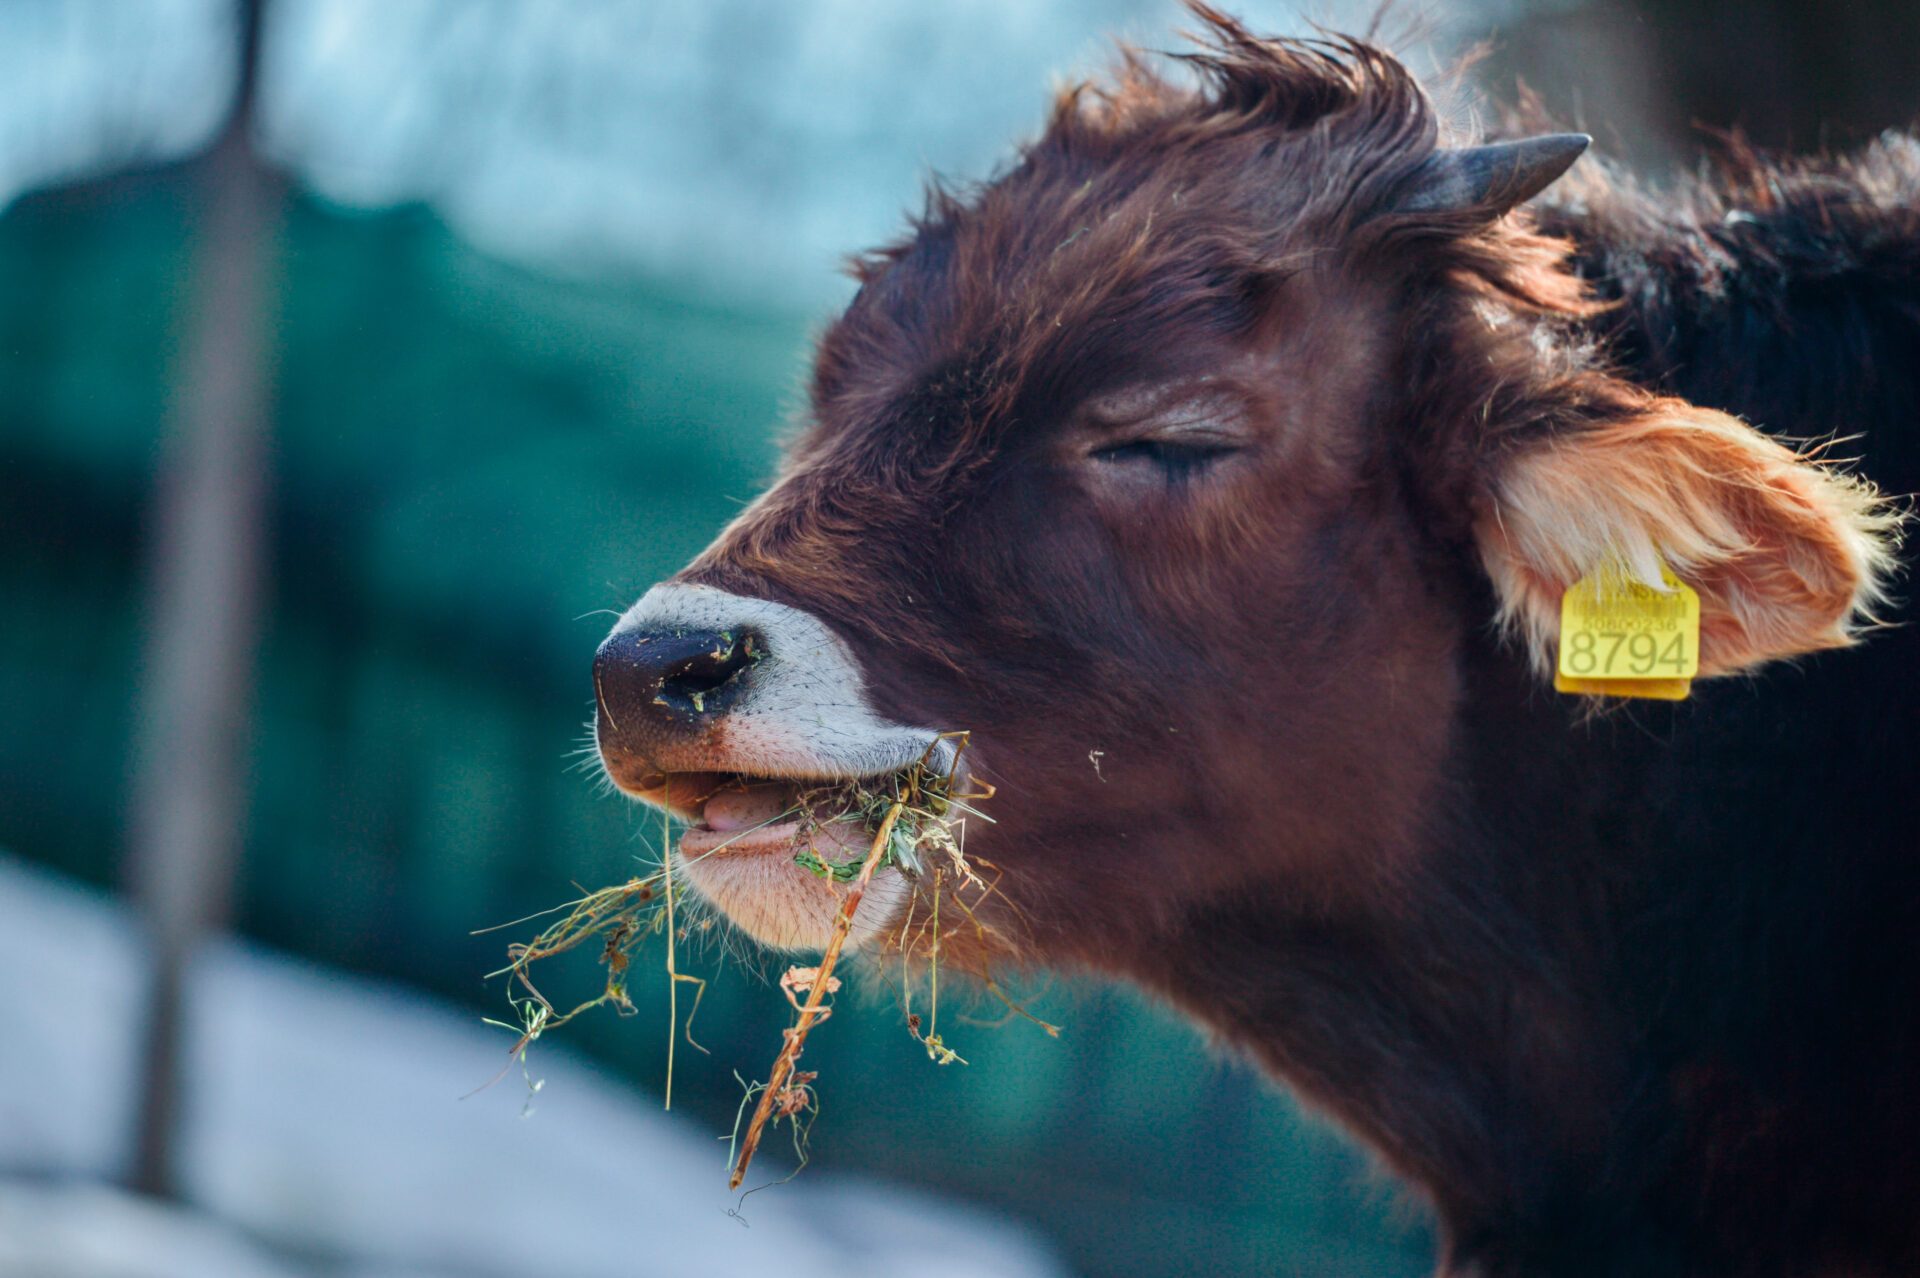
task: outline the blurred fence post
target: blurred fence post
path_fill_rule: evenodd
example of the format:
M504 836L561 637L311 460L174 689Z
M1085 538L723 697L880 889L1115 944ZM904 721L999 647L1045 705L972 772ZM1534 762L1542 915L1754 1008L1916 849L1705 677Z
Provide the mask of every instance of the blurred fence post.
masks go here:
M146 922L153 952L131 1180L136 1188L156 1195L174 1193L174 1143L181 1083L183 987L187 963L203 934L226 923L245 806L245 765L264 568L264 519L273 350L271 305L285 185L254 156L249 137L260 48L261 0L238 4L240 72L230 114L212 148L196 161L197 232L188 304L156 484L147 570L146 630L134 737L125 878Z

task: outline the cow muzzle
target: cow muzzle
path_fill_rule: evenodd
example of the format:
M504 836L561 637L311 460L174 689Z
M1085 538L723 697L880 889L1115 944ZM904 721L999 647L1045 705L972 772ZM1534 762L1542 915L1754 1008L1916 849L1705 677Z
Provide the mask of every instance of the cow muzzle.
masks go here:
M857 859L865 850L863 829L810 806L844 790L843 783L887 776L924 759L941 771L950 765L951 745L936 730L898 723L873 711L858 662L846 644L817 618L793 607L699 585L657 585L622 617L595 656L596 742L607 775L617 788L687 823L674 863L687 882L757 940L786 949L824 946L845 889L794 862L802 850L831 861ZM849 938L856 946L883 930L902 909L911 891L895 870L877 875Z

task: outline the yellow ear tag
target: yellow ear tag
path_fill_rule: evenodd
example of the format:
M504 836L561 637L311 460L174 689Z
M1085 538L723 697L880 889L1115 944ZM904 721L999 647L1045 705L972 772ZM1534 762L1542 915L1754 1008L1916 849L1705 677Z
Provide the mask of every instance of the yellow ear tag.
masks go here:
M1555 689L1564 693L1681 700L1689 695L1691 680L1698 672L1700 607L1697 593L1660 565L1664 590L1656 590L1630 577L1622 565L1606 565L1573 584L1563 595Z

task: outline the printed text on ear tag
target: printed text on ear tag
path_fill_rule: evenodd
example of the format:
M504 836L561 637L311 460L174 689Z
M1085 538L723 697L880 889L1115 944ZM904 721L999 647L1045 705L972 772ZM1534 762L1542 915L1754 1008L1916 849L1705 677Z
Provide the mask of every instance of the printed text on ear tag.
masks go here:
M1632 579L1621 565L1602 566L1564 592L1555 688L1564 693L1682 700L1688 696L1692 679L1698 671L1700 610L1698 594L1661 565L1662 591Z

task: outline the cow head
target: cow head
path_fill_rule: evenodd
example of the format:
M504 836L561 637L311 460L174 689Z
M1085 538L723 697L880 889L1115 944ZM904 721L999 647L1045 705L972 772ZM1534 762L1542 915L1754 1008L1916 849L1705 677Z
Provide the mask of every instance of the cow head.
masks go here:
M1189 912L1224 894L1260 890L1316 909L1391 883L1447 789L1449 742L1462 706L1458 655L1469 638L1504 622L1517 671L1552 647L1563 589L1610 556L1652 576L1663 557L1704 599L1703 673L1723 674L1848 640L1884 556L1871 494L1729 417L1649 393L1609 375L1579 325L1596 308L1563 263L1565 245L1536 235L1519 204L1571 165L1586 139L1560 136L1487 147L1447 139L1420 87L1394 59L1362 43L1265 42L1204 9L1212 33L1181 88L1129 58L1112 84L1067 92L1044 133L1001 178L965 194L938 192L908 238L859 262L860 293L821 339L806 420L775 484L679 576L649 592L621 618L597 661L599 749L616 785L696 822L681 849L686 878L744 929L774 946L819 946L841 891L794 864L794 822L757 827L811 779L880 776L914 762L944 729L971 732L970 764L1000 792L968 847L993 859L1026 919L1018 939L1038 955L1129 968ZM914 885L890 871L861 911L855 941L887 937Z

